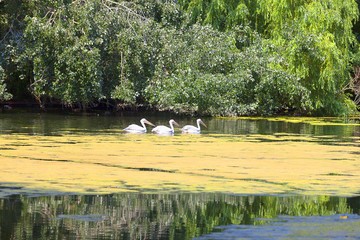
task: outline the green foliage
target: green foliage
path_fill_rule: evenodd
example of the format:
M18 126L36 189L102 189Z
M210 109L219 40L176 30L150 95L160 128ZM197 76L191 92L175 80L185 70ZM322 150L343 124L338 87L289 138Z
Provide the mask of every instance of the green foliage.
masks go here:
M199 22L211 25L218 30L223 31L228 29L232 29L234 26L245 25L250 25L253 29L259 31L256 26L261 26L264 22L264 18L258 15L257 12L258 3L254 0L205 0L201 1L195 0L183 0L179 2L185 10L189 16L187 20L188 24L194 24Z
M265 14L268 25L268 31L271 42L283 48L283 55L287 58L289 65L287 71L300 77L303 86L311 92L310 97L311 105L309 110L324 114L333 114L338 115L343 112L344 100L339 94L339 90L347 84L349 77L348 73L350 65L350 45L353 44L355 39L351 30L354 21L358 15L358 10L354 1L344 1L336 0L324 2L325 1L279 1L265 0L259 1L260 11Z
M158 67L157 79L153 80L147 89L149 101L155 103L159 108L181 112L198 113L212 115L241 115L254 114L265 115L277 113L287 109L305 110L309 103L309 93L301 84L298 78L273 65L273 62L285 66L287 62L279 55L270 55L275 50L264 44L261 37L247 28L239 29L235 32L228 32L222 33L205 26L194 25L181 35L175 38L168 39L164 46L163 59L172 59L172 61L162 62ZM235 46L242 46L242 52ZM168 56L176 56L174 59Z
M191 27L182 29L179 33L168 34L172 38L165 38L161 39L163 47L160 53L159 60L156 65L156 70L155 79L150 79L150 83L146 90L149 102L156 104L160 108L174 110L178 112L197 112L205 114L217 115L222 114L237 114L240 110L236 103L240 93L236 91L245 79L242 72L237 73L239 80L231 78L231 74L235 76L234 71L238 57L238 52L233 42L233 35L222 33L213 30L208 26L203 26L195 25Z
M0 3L0 64L4 71L4 75L3 80L7 87L7 91L12 94L14 100L23 99L27 99L27 81L26 77L31 75L24 66L27 64L23 62L21 56L23 49L23 45L22 36L23 38L24 20L25 16L31 12L31 2L26 0L2 0Z
M273 60L272 64L275 69L282 69L295 78L300 78L299 92L305 90L310 94L306 100L306 112L313 114L338 115L353 110L354 104L348 108L347 97L338 92L348 83L352 57L351 46L358 44L355 40L352 30L353 24L358 17L358 7L355 1L351 0L344 1L340 0L323 1L319 0L307 1L303 0L297 1L280 0L240 1L214 0L201 1L182 1L182 5L191 15L190 19L204 23L211 23L216 29L232 31L236 25L247 24L264 36L264 44L274 45L276 51L268 52L271 56L280 54L282 58L286 59L286 65L281 65Z
M6 0L1 2L0 35L1 60L7 89L17 99L25 98L29 93L43 106L49 98L69 105L80 104L87 106L94 102L117 101L122 103L151 105L156 108L181 112L214 115L247 115L252 114L265 115L281 113L289 111L302 114L341 115L349 113L357 108L350 100L351 94L340 91L348 84L353 64L360 64L359 46L354 34L360 35L354 24L358 17L359 8L355 0L310 0L291 1L287 0L210 0L152 1L70 0Z
M26 57L33 63L34 81L31 85L34 95L40 97L43 95L53 97L69 104L79 102L83 104L87 104L110 95L109 91L105 93L103 87L106 80L111 84L117 84L108 80L107 67L117 65L109 60L109 64L103 64L102 60L111 56L103 56L110 53L106 49L108 47L104 42L109 41L108 26L114 22L106 22L104 9L100 7L100 1L93 1L84 3L80 1L71 5L71 4L64 8L55 9L52 13L48 12L45 17L36 17L28 18L24 36L26 48ZM111 71L113 77L117 72Z
M156 61L154 57L161 47L158 40L161 28L156 21L160 21L162 25L177 25L179 16L178 9L171 4L160 3L156 1L140 1L131 3L96 0L92 1L77 1L57 7L45 14L28 18L24 36L26 48L25 57L33 64L34 80L31 85L32 92L36 97L46 96L58 99L65 103L70 104L79 102L85 104L104 99L116 99L129 103L134 103L141 97L141 93L145 87L147 79L152 76ZM52 6L51 1L42 6L47 7Z
M6 85L4 82L4 71L2 67L0 65L0 99L1 101L6 100L8 100L12 98L12 95L11 94L7 92Z

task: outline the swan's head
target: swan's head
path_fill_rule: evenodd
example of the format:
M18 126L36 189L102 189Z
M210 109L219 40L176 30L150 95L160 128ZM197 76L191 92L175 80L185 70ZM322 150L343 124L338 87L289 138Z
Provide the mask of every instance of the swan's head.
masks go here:
M170 125L174 124L178 126L178 127L182 127L174 120L172 118L169 122Z
M203 126L207 127L205 123L200 119L197 119L197 123L199 124L200 122Z
M155 125L144 118L143 117L140 121L140 122L148 124L152 126L156 126Z

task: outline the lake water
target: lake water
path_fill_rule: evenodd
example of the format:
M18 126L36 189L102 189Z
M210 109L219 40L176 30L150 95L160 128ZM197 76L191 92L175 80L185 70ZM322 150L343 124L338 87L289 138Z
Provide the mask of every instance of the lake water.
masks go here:
M233 239L257 239L261 238L290 239L360 239L360 121L355 119L317 118L242 118L238 119L220 118L204 118L207 128L203 127L200 135L181 134L180 129L176 127L174 136L159 136L151 133L149 125L147 134L126 134L121 130L132 123L138 124L142 116L157 125L168 125L169 118L174 118L180 125L195 124L196 119L181 117L175 115L147 113L139 114L126 113L114 115L96 114L65 114L49 113L7 112L0 115L0 239Z

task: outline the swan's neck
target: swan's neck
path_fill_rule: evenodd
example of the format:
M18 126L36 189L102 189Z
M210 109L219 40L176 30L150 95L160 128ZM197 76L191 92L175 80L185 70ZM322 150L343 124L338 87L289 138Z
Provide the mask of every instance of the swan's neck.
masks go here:
M199 131L200 129L200 121L197 121L197 127Z
M146 131L146 127L144 122L142 121L141 120L141 124L144 130Z
M174 132L174 129L173 124L174 123L170 122L170 127L172 132Z

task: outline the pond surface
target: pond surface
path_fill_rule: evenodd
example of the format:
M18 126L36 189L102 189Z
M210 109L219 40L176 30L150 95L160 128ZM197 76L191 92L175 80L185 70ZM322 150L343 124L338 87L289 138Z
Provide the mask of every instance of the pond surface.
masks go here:
M258 239L272 233L274 238L289 238L302 239L318 237L329 240L329 236L340 239L360 239L359 201L360 191L360 121L355 119L317 118L242 118L238 119L218 118L204 118L207 128L203 127L200 135L181 134L180 129L176 127L174 136L160 136L151 133L151 125L146 134L126 134L122 129L144 117L156 125L168 125L169 118L174 118L180 125L195 124L196 119L161 114L145 113L141 115L126 113L115 115L94 114L18 113L0 113L0 239L190 239L194 237L201 239Z
M68 195L33 197L25 197L21 195L14 195L0 200L0 223L1 231L0 239L190 239L196 237L200 239L306 239L359 239L360 233L360 197L351 198L323 196L289 196L285 197L273 196L240 196L210 193L206 194L150 194L120 193L109 195Z

